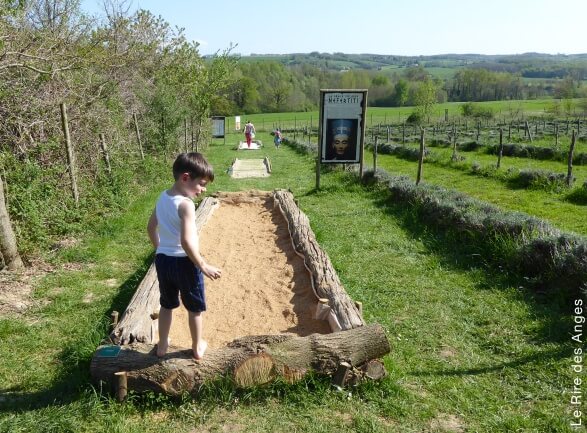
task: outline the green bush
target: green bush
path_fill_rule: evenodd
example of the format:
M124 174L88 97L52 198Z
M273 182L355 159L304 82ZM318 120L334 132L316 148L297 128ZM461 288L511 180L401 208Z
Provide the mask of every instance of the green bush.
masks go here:
M567 195L566 199L571 202L575 204L582 205L587 205L587 181L585 181L581 187L575 188Z
M406 120L406 123L411 124L419 124L423 123L424 117L420 112L415 111L410 114Z
M487 107L477 104L470 102L461 105L461 110L464 117L469 117L483 119L492 119L494 116L494 112L491 107Z
M545 170L535 169L523 169L525 170L520 170L517 176L512 177L510 182L517 187L532 189L541 189L549 191L561 191L567 187L566 180L566 174L562 173L556 173Z

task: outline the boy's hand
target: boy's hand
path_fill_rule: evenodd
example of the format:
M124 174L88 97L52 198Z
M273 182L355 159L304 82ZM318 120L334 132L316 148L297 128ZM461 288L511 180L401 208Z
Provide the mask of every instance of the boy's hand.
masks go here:
M205 275L209 278L213 280L220 278L222 271L216 267L205 264L201 269L204 274Z

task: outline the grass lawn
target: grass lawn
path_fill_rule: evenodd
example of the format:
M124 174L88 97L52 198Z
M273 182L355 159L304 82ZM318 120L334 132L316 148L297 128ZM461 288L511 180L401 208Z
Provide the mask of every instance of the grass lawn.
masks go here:
M573 432L570 394L576 374L572 370L572 305L530 293L524 287L524 279L484 266L485 260L457 239L420 225L408 208L390 203L384 190L358 185L354 175L337 170L322 174L320 191L315 191L314 160L287 147L275 150L269 133L257 134L266 145L257 157L269 156L274 173L266 179L232 179L225 173L233 159L252 157L233 150L241 135L229 135L226 146L218 139L204 152L216 168L216 178L209 191L290 188L308 217L319 242L329 255L351 298L362 302L366 322L383 324L393 349L384 359L389 374L384 380L341 392L331 387L327 378L311 377L294 385L275 384L242 391L223 381L207 388L196 398L173 400L153 394L131 396L125 404L117 404L106 391L95 387L89 379L89 363L94 350L107 333L110 311L123 311L153 257L144 227L159 192L170 184L170 161L160 163L157 176L145 193L134 198L122 216L106 219L98 229L84 235L78 244L49 256L56 270L35 282L34 306L24 314L0 317L0 432L216 432L514 432ZM497 204L507 208L534 211L561 227L587 233L586 226L563 214L572 208L550 207L551 195L540 191L510 191L497 181L468 176L457 170L425 165L425 180L461 188L474 195L484 183L488 202L490 191L505 190ZM410 172L416 164L382 155L379 163L392 173Z

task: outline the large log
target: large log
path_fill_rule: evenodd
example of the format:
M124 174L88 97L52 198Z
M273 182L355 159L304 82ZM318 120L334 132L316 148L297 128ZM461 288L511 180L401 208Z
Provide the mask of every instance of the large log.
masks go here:
M366 325L356 305L346 292L327 254L320 247L310 226L309 219L298 207L289 191L278 190L274 192L274 201L279 207L288 224L288 228L296 251L304 260L305 265L312 275L313 288L318 298L329 299L328 305L334 313L334 317L330 316L331 327L336 328L338 324L342 330L346 330ZM334 319L339 323L331 323Z
M372 361L390 352L390 346L383 329L378 323L327 335L315 334L305 337L288 334L244 337L233 341L223 348L208 350L203 360L195 361L190 351L172 347L164 358L157 358L154 345L139 343L121 347L117 357L100 356L104 346L98 349L91 362L90 370L93 380L116 384L115 374L125 372L127 389L139 392L150 391L161 392L172 395L179 395L186 392L196 393L203 384L224 377L232 378L237 386L246 387L262 384L280 378L289 382L295 382L311 372L333 376L341 365L348 365L358 371L357 367L365 365L365 376L370 377Z
M135 342L154 343L157 335L157 328L158 322L154 320L159 309L159 287L154 262L150 267L131 300L121 319L110 334L111 341L117 344L129 344ZM205 197L196 210L196 226L199 233L219 204L218 199L211 197Z

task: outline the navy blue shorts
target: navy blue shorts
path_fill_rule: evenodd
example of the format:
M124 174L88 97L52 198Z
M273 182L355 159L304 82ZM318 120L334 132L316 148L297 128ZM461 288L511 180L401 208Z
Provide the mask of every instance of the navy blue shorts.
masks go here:
M164 254L157 254L155 260L156 268L160 291L160 304L163 308L172 309L179 307L179 295L181 295L182 302L187 310L196 313L206 311L204 281L203 274L199 268L187 257L178 257L168 256Z

